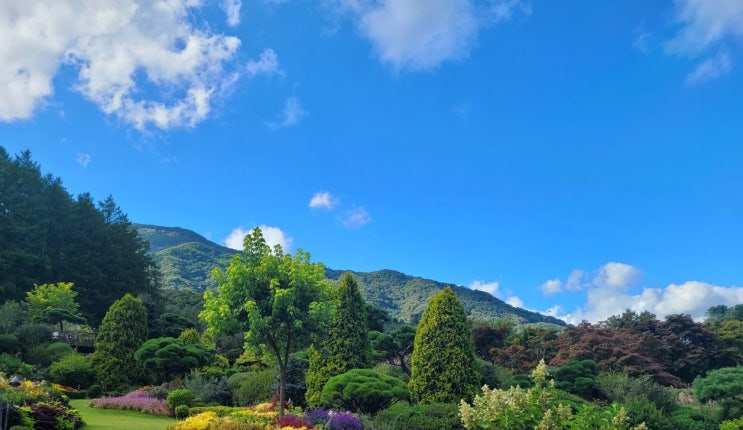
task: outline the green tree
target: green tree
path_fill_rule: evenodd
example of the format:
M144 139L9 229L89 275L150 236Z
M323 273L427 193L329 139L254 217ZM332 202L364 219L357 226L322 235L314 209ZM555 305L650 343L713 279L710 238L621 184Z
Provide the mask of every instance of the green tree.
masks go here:
M79 306L75 299L78 293L72 289L74 284L70 282L59 282L55 284L49 284L35 285L33 290L26 293L26 305L27 311L33 322L39 322L44 320L48 311L57 309L62 311L66 311L73 315L78 313Z
M7 300L0 308L0 334L9 334L16 330L21 325L22 325L26 317L22 305L18 302L14 300Z
M161 383L174 377L183 375L193 369L207 365L214 359L214 353L200 344L187 344L180 339L168 337L147 340L134 354L135 359L145 368L155 373L158 378L157 382Z
M398 401L408 401L408 390L403 381L392 376L382 374L370 369L354 369L332 377L324 386L321 397L321 403L325 406L331 408L344 409L372 415Z
M470 400L476 393L480 379L478 368L476 363L471 329L467 321L465 310L457 296L451 288L447 287L431 299L417 328L411 362L412 375L409 384L411 400L416 403L456 402L462 399Z
M311 342L313 334L327 315L327 288L324 276L324 266L319 263L311 263L309 254L298 249L294 256L283 253L280 245L271 248L267 245L260 229L256 228L244 238L244 252L234 256L226 270L215 269L213 275L218 285L216 294L206 291L204 308L199 317L206 322L209 331L215 334L244 331L246 343L257 346L264 345L274 356L278 364L280 377L279 390L279 414L283 415L286 396L286 380L289 355L293 352L305 347Z
M376 361L389 363L393 365L399 366L404 373L410 376L409 360L413 350L416 330L412 325L403 324L393 329L390 333L370 332L370 339L373 350L373 356Z
M125 296L113 303L104 317L99 329L95 344L95 351L92 357L98 383L108 392L120 391L129 387L139 380L142 375L142 369L134 358L135 353L147 338L148 332L146 310L139 299L127 293Z
M71 353L63 356L57 361L51 364L49 371L49 375L52 381L63 385L85 389L92 385L95 379L95 374L92 365L88 356L75 353Z
M330 377L339 375L352 369L372 367L372 360L366 306L356 281L351 273L347 272L342 277L336 293L338 306L333 314L328 332L328 336L323 342L318 354L309 355L310 361L309 370L311 382L307 384L306 398L313 404L322 391L323 387Z

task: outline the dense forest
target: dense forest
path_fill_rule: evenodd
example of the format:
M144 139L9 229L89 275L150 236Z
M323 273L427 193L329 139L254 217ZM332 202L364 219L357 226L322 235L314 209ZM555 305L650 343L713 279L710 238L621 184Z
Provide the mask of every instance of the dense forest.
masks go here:
M476 306L499 306L497 301L480 300L483 293L443 285L390 270L369 273L332 271L300 251L292 255L267 245L259 228L248 234L243 252L225 251L190 231L132 224L111 197L95 203L89 194L71 197L58 178L43 174L28 152L12 157L0 147L0 360L0 397L7 399L5 416L12 424L38 428L43 417L56 414L60 428L73 428L77 418L64 402L67 396L89 396L102 406L173 415L185 419L172 429L234 428L236 418L257 425L253 420L270 410L273 415L255 428L356 429L644 429L743 429L743 304L710 307L703 322L684 314L663 316L629 310L600 322L563 326L544 320L528 324L527 314L505 312L496 318ZM156 253L192 249L199 264L188 266L193 276L204 278L205 262L218 258L207 287L163 290ZM94 353L58 334L72 331L95 334ZM171 262L186 262L194 256L184 251ZM52 386L34 382L43 380L63 385ZM173 264L169 273L185 273ZM34 405L25 410L10 403Z
M158 295L158 273L145 241L141 239L127 217L110 196L101 202L95 202L89 194L71 196L63 186L60 178L42 174L39 165L32 160L30 151L12 157L0 146L0 261L0 298L22 300L35 284L71 282L75 285L82 314L95 326L100 322L109 306L127 292L136 295Z

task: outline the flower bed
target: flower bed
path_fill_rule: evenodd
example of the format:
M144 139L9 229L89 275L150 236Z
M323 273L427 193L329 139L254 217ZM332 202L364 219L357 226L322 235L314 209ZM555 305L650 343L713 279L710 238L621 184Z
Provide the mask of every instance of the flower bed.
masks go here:
M116 397L102 397L91 402L91 407L106 409L133 410L156 415L172 416L172 411L166 400L157 399L149 394L146 388L141 388L125 394L127 395Z

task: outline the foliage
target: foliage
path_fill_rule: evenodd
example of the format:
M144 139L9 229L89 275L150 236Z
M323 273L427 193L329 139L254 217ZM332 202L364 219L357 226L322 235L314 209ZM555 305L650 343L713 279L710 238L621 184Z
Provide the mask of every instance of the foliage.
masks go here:
M92 356L92 361L98 383L103 386L106 391L111 392L127 389L142 377L142 369L133 356L147 337L147 313L141 301L127 293L124 297L113 303L105 316L99 329L95 344L95 351Z
M362 292L368 303L388 311L390 317L403 323L414 324L418 322L431 298L442 290L449 287L447 284L418 277L409 276L393 270L381 270L373 272L351 272L359 283ZM453 287L454 292L458 295L468 314L475 320L490 321L505 318L512 319L519 322L547 322L561 326L565 326L564 322L558 319L522 309L511 307L495 297L487 293L462 287ZM327 277L332 280L339 280L347 271L327 270Z
M11 334L18 327L22 325L26 317L25 313L21 304L14 300L6 300L0 307L0 334Z
M481 358L487 360L491 360L491 349L505 348L508 340L515 328L513 322L509 320L504 319L493 322L478 321L474 323L472 328L473 334L473 341L476 355Z
M15 354L20 348L20 343L17 337L13 334L0 334L0 353L4 353Z
M228 385L228 380L226 376L217 376L206 373L198 372L192 372L184 378L183 382L186 388L190 390L200 401L209 404L231 405L233 397L230 389Z
M316 402L329 378L338 375L355 368L370 368L372 363L371 349L366 308L366 304L352 275L349 271L342 277L336 292L337 306L331 320L327 335L317 350L319 354L309 354L309 377L306 396L312 403Z
M42 175L40 168L32 159L30 152L26 151L15 157L10 157L5 149L0 146L0 195L3 201L3 215L0 219L0 283L0 297L21 301L35 284L53 283L61 280L74 283L79 295L80 311L93 325L97 325L108 307L126 292L136 294L157 288L154 264L147 252L146 244L140 239L128 220L110 197L97 204L88 193L73 198L65 189L60 179L49 175Z
M178 405L174 410L174 414L175 418L179 419L183 419L187 417L189 413L189 406L185 405Z
M535 385L529 389L514 387L507 390L491 389L486 386L482 387L482 394L477 395L471 405L463 400L460 403L460 416L466 429L551 429L630 429L629 418L625 410L616 404L611 407L605 408L590 404L583 404L575 410L570 406L561 402L558 395L559 391L546 379L548 374L545 362L541 362L531 374ZM633 428L637 430L647 428L642 424Z
M95 408L108 409L133 410L145 413L168 416L172 415L172 410L166 400L158 399L149 395L146 389L141 388L130 392L122 396L110 397L103 397L91 401L91 406Z
M390 430L407 430L411 429L428 430L455 430L464 429L459 415L459 411L456 404L443 403L419 404L410 406L407 402L399 402L386 409L379 412L374 419L374 425L379 428Z
M411 399L414 403L455 402L462 398L471 399L475 392L480 379L475 359L471 328L468 324L463 306L451 288L447 288L432 298L418 326L415 339L415 344L411 359L412 372L409 387Z
M54 342L46 347L46 352L48 356L49 361L52 362L56 361L60 359L64 356L68 354L72 354L74 352L70 344L63 342Z
M170 392L167 397L167 402L171 409L172 410L181 405L192 406L197 399L194 393L191 390L183 388L185 389L177 389Z
M677 406L676 396L673 390L654 382L649 375L645 375L638 377L631 377L624 373L616 372L601 372L596 379L599 390L605 398L612 402L623 404L634 398L640 398L647 402L654 404L656 408L668 412L674 410Z
M36 346L48 344L52 338L52 333L47 325L35 323L37 324L25 324L17 328L14 334L15 334L20 343L22 354L26 354Z
M717 401L722 409L722 420L729 420L743 415L743 366L722 368L711 371L704 377L699 377L695 379L693 384L695 396L699 402L704 403L710 401Z
M80 427L82 423L82 419L77 411L59 402L39 402L30 405L31 412L30 417L34 422L34 430L72 430Z
M162 327L163 337L178 337L184 330L197 327L194 322L183 316L169 312L164 312L158 319L158 324Z
M555 387L579 396L590 401L597 395L597 387L596 378L598 375L598 369L595 362L590 360L585 360L570 362L554 370L552 373L555 383Z
M92 399L95 399L99 397L103 394L103 390L101 386L97 384L93 384L88 388L87 392L87 396Z
M286 377L289 355L310 343L313 333L327 316L326 287L324 280L324 267L318 263L311 263L309 254L299 250L292 256L283 253L279 245L271 249L266 243L260 229L256 227L244 240L244 252L235 256L226 270L215 269L213 274L218 284L216 295L209 291L205 293L205 307L200 316L207 324L209 331L215 334L222 332L246 331L246 342L253 345L265 345L277 361L280 375L279 392L279 415L283 414L286 384Z
M134 354L134 358L145 368L156 374L159 383L177 376L182 376L193 369L206 365L212 361L214 353L200 344L186 344L180 339L168 337L147 340Z
M95 374L89 357L75 353L70 353L60 358L60 360L53 363L49 370L49 375L52 381L63 385L80 388L88 388L95 380Z
M370 332L369 335L375 362L384 362L399 366L403 372L410 376L409 360L413 350L416 330L412 325L403 324L395 328L388 333L376 332Z
M274 372L271 368L258 372L245 372L237 373L229 377L227 381L228 386L232 393L234 403L239 406L246 406L269 400L271 397L274 380Z
M79 305L75 300L78 292L72 290L73 283L69 282L59 282L54 284L50 284L34 285L34 290L26 292L25 304L29 316L33 322L38 322L45 321L49 316L49 311L56 311L62 314L68 314L70 318L78 317Z
M369 369L353 369L344 373L330 378L324 387L321 396L321 404L326 407L350 410L367 414L374 414L398 401L408 400L409 396L404 382L397 378L379 373Z
M9 374L7 375L16 374L22 377L30 378L36 370L33 366L25 363L20 359L7 353L2 353L0 356L0 373Z

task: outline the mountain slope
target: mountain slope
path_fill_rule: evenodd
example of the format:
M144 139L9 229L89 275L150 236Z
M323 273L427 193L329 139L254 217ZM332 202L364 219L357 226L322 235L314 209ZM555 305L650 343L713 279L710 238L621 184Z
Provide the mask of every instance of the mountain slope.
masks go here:
M546 323L565 325L563 321L554 318L511 306L487 293L462 287L411 276L392 270L382 270L373 272L352 272L357 280L366 300L370 303L388 311L391 317L410 323L418 321L432 296L450 285L460 298L469 316L477 320L511 319L518 323ZM192 231L183 228L135 224L139 234L150 243L151 251L160 268L164 289L191 289L199 292L216 287L210 273L216 267L226 267L231 259L238 251L218 245ZM345 271L326 269L326 277L336 283Z

